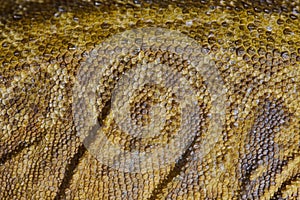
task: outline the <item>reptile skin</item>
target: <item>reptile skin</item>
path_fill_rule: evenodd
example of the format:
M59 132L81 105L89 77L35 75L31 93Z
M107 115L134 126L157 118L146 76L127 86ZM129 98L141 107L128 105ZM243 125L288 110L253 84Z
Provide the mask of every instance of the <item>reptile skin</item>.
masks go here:
M257 1L222 1L138 0L100 0L96 2L89 0L76 1L24 0L1 0L0 7L0 199L300 199L300 3L296 1L265 0ZM141 172L125 172L104 164L94 157L77 135L72 107L73 101L73 88L81 62L86 62L94 49L105 40L129 29L154 27L177 31L196 41L201 47L201 53L218 70L226 88L226 102L225 123L213 148L201 159L193 159L202 148L201 143L205 138L215 137L207 134L211 101L203 78L183 67L189 79L198 84L199 97L202 102L198 135L179 159L165 167ZM124 58L124 62L116 63L116 69L131 68L138 62L159 58L172 67L187 66L183 60L168 52L150 49L134 57ZM110 107L110 92L123 71L119 70L113 77L105 76L102 89L103 93L99 101L107 103L99 111L103 125L108 126ZM149 101L142 94L152 91L164 92L163 88L148 86L142 92L134 96L136 110L132 110L132 114L138 114L142 101ZM120 134L109 136L113 139L125 140L124 149L129 151L136 147ZM177 125L180 121L178 113L175 109L171 126L177 131ZM140 142L141 147L157 142L146 140ZM147 115L138 119L140 123L147 123ZM154 99L152 103L157 103L160 99Z

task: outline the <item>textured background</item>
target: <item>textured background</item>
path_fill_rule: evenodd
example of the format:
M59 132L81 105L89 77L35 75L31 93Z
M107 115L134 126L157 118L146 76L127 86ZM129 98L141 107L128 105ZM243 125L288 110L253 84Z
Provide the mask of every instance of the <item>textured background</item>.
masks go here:
M233 1L138 1L85 1L1 0L0 5L0 193L1 199L208 199L300 199L300 157L299 153L300 139L300 66L300 4L296 1L253 1L249 2ZM162 169L155 169L146 173L126 173L102 164L89 153L76 133L72 113L72 90L80 63L84 62L92 50L107 38L123 31L143 27L158 27L179 31L197 41L202 47L201 51L220 72L227 90L227 104L225 125L221 133L222 137L202 160L192 159L201 148L200 141L210 136L206 134L210 104L210 98L201 77L195 76L205 103L201 107L202 122L199 126L199 133L189 148L184 152L179 160ZM107 95L102 95L100 101L110 102L111 83L108 76L103 88ZM165 62L171 66L184 66L183 61L171 55L165 55ZM148 61L161 56L159 52L151 51L138 59ZM110 111L108 102L107 106L99 110L100 120L104 119ZM118 64L117 68L132 67L133 59L125 60Z

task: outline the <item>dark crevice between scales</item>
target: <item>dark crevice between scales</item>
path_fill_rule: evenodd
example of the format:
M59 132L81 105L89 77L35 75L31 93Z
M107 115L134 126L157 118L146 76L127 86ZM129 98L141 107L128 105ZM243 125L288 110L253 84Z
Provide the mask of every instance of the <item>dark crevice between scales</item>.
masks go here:
M284 102L282 99L268 98L264 98L263 102L255 112L258 113L255 118L255 121L250 132L248 133L247 140L248 140L247 145L250 147L245 147L247 151L243 158L241 158L241 174L242 176L240 180L241 185L240 192L240 199L245 199L253 198L252 194L256 193L259 198L264 194L265 190L269 189L271 185L271 182L275 180L277 174L282 172L283 167L287 165L286 161L277 159L275 155L279 154L277 145L274 140L276 134L280 132L283 126L288 126L289 122L293 115L286 110L288 109L284 106ZM254 180L251 180L251 176L260 165L265 165L269 168L262 175ZM259 184L257 188L257 183Z
M0 165L3 165L4 164L9 160L13 158L22 152L23 150L28 148L32 146L33 145L37 144L37 145L42 141L43 137L42 136L38 136L40 137L37 137L34 141L30 143L24 142L22 142L12 150L9 152L3 155L2 156L0 159Z
M70 185L72 178L75 173L75 171L79 164L81 159L87 150L87 149L95 140L96 135L98 128L99 130L99 123L101 127L104 119L108 116L111 106L111 100L107 101L102 113L98 118L98 124L94 125L88 136L87 136L79 147L78 150L71 159L69 163L67 164L64 176L62 181L59 187L55 197L54 199L57 200L62 199L66 199L66 195L65 193L66 189L70 187Z
M166 188L169 183L181 172L184 167L188 163L189 159L188 159L191 155L192 151L193 153L194 148L193 148L198 141L199 140L197 140L199 136L200 135L196 134L191 143L187 148L183 155L181 157L176 163L173 169L171 169L167 176L161 181L158 184L153 191L151 195L148 199L150 200L154 200L158 199L160 194L162 194L164 188Z

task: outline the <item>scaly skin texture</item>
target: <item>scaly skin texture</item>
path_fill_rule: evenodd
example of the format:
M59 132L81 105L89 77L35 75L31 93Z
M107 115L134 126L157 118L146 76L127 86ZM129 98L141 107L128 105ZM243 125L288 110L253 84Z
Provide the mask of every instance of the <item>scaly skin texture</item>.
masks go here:
M155 1L93 1L3 0L0 5L0 193L1 199L174 199L300 199L300 193L300 97L300 6L299 2L285 1L251 1L247 2L231 1ZM205 130L208 125L206 120L210 105L208 96L202 115L204 122L200 125L201 133L190 148L183 154L181 159L162 169L158 169L145 173L127 173L104 165L92 156L76 135L72 112L72 90L78 68L93 49L107 38L123 31L143 27L159 27L178 31L196 40L202 47L202 52L220 72L227 91L226 119L221 138L210 152L201 160L191 159L201 147L197 143L207 136ZM151 53L142 59L156 58L160 53ZM174 58L170 55L165 62L174 63ZM109 97L104 95L102 101L109 101ZM131 61L124 65L132 65ZM103 88L108 91L109 86Z

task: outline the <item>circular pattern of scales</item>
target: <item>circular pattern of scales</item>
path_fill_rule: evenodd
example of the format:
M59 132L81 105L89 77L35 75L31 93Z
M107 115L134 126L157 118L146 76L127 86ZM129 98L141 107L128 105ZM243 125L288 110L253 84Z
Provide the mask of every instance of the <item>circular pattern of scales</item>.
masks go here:
M254 1L130 0L5 0L0 3L0 199L274 199L300 199L300 69L300 3L296 1Z
M94 49L90 54L86 62L81 63L73 93L74 97L73 112L77 133L89 151L102 163L125 172L141 172L152 171L164 167L167 163L178 162L180 155L186 151L200 133L203 126L200 117L210 119L210 123L205 126L208 137L201 140L202 151L196 156L200 159L205 156L220 138L225 118L225 88L217 69L207 63L201 52L201 46L190 38L178 32L159 28L145 28L127 31L113 36ZM150 123L141 126L135 122L136 119L131 119L133 115L143 114L146 118L147 112L131 103L143 103L145 107L150 105L142 99L138 100L133 98L134 94L150 87L157 90L147 92L148 101L152 98L151 94L156 96L156 102L150 110ZM207 102L211 102L209 115L203 115L204 111L201 111L201 107L208 107ZM104 117L103 113L105 106L110 106L110 112ZM203 76L207 85L207 89L203 87L200 81Z

